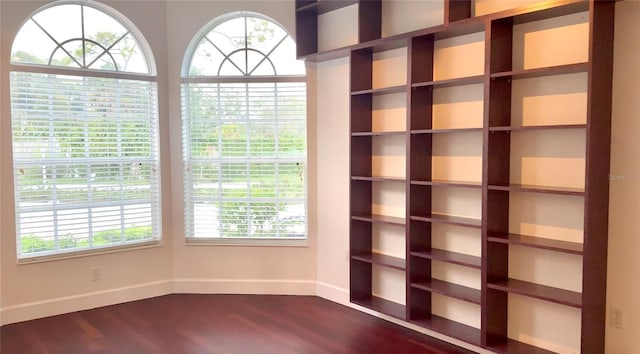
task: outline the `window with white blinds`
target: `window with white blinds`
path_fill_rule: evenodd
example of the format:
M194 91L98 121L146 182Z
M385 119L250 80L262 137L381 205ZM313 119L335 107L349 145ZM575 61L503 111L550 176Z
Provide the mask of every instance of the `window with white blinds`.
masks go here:
M81 50L74 51L81 68L72 70L35 66L19 58L34 58L24 51L30 47L18 41L14 46L12 68L10 75L13 159L18 257L22 259L55 255L63 253L136 245L153 242L160 238L160 185L157 92L155 76L127 75L126 65L106 65L98 73L93 73ZM81 8L86 6L64 4L64 9L48 8L41 12L52 10L82 14ZM55 38L52 31L50 40L63 42L63 38ZM21 31L16 39L30 37ZM33 18L47 18L41 13ZM106 69L114 72L105 74Z
M307 234L306 167L306 86L303 65L295 60L295 43L280 26L263 17L239 16L218 24L200 38L193 53L187 53L191 61L182 83L185 219L186 238L199 239L305 239ZM282 65L286 75L280 75L278 70Z

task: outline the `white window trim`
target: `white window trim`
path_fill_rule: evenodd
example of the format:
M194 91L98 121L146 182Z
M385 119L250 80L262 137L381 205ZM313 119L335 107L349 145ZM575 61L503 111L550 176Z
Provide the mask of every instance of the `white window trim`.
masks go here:
M144 242L140 242L111 246L98 247L91 249L64 252L53 254L20 258L17 259L17 265L23 265L62 260L80 258L91 256L101 255L149 249L162 247L163 243L162 238L158 240L152 240Z

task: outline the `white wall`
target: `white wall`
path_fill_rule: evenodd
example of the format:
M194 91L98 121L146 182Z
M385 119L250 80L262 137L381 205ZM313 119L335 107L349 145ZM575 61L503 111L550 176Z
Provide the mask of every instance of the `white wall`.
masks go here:
M12 41L22 22L34 11L43 5L45 1L2 1L1 34L0 51L2 59L0 86L0 165L2 169L0 173L1 205L0 211L2 234L2 297L3 319L5 323L25 318L47 315L81 307L93 307L115 302L169 292L172 286L168 281L171 277L171 247L169 231L165 223L164 232L168 237L162 246L147 249L40 263L18 265L16 259L15 222L12 181L11 134L9 98L8 65ZM149 4L136 1L113 1L106 3L125 15L138 26L152 48L158 70L159 106L162 139L166 141L168 136L167 74L166 26L159 20L166 17L164 3ZM171 214L170 183L164 183L163 188L163 218L168 219ZM91 267L100 267L102 271L102 280L94 282L91 278ZM165 168L162 177L165 182L170 182L168 171L170 166L168 159L162 161ZM167 145L163 145L160 153L168 157L169 149Z
M255 291L256 283L265 284L262 291L291 292L305 294L315 293L316 261L315 193L314 184L315 175L314 128L314 120L310 119L308 126L309 143L309 203L309 247L269 247L189 246L185 245L183 235L182 207L183 203L182 196L180 117L180 78L183 56L191 40L200 29L212 20L221 15L237 11L259 12L272 18L288 29L290 33L295 34L294 1L171 1L167 3L168 64L171 143L172 181L173 192L172 214L169 218L173 245L173 275L176 280L176 292L199 290L204 292L221 290L231 292Z
M183 238L180 113L180 69L185 51L193 36L206 24L218 16L233 11L256 11L271 17L286 27L291 33L295 32L294 1L260 1L248 2L226 1L102 1L127 17L135 24L149 43L156 61L158 76L162 177L163 241L161 246L138 250L29 264L17 264L13 202L8 67L12 41L23 21L47 1L4 1L0 2L1 63L0 70L0 196L1 263L1 303L3 324L21 320L174 292L233 292L315 294L316 261L315 238L315 159L314 120L309 120L309 247L234 247L186 246ZM92 281L92 267L101 267L103 278L99 281Z
M640 86L640 2L632 1L624 1L616 5L616 19L614 57L613 114L612 130L611 173L614 177L610 183L609 235L607 304L623 310L624 330L607 327L607 353L637 353L640 345L640 304L640 244L639 232L640 198L640 140L638 136L640 129L640 102L638 95Z

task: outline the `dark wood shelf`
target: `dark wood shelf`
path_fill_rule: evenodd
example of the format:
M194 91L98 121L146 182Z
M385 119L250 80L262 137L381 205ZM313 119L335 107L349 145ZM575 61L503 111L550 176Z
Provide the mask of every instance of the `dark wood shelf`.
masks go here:
M407 85L398 85L400 86L387 87L362 90L351 92L351 96L359 95L363 95L370 94L376 96L389 94L402 93L406 93Z
M585 189L564 187L545 186L529 185L515 184L511 184L508 186L489 185L488 188L490 190L502 191L525 192L537 193L554 194L574 196L585 196Z
M441 88L458 86L462 86L476 84L483 84L485 76L483 75L476 75L474 76L462 77L442 80L438 80L423 82L412 83L412 88L427 87Z
M506 131L504 132L515 131L527 131L542 130L579 129L583 129L587 128L587 124L560 124L556 125L548 125L526 126L505 126L489 127L489 132L499 132Z
M361 137L380 136L386 136L401 135L405 135L407 131L380 131L376 132L352 132L351 135L353 137Z
M400 258L377 253L370 253L372 254L352 255L351 257L352 259L377 265L395 269L403 271L406 269L406 262L404 259Z
M425 328L444 334L453 338L458 339L477 346L481 346L481 333L480 329L457 322L441 317L432 314L430 317L425 319L411 320L410 322Z
M497 353L504 354L554 354L555 352L540 348L508 338L502 343L495 345L488 346L487 348Z
M319 0L296 8L296 12L313 12L317 14L322 14L333 11L337 10L344 7L356 4L360 1L357 0Z
M490 78L510 78L514 80L559 75L586 72L588 71L588 63L577 63L573 64L570 64L555 66L520 70L492 73Z
M391 216L379 215L373 214L375 215L352 215L351 219L362 221L376 223L383 223L387 224L400 225L404 226L406 223L404 218L395 217Z
M414 135L421 134L427 134L450 133L455 133L478 132L482 132L484 128L480 127L475 127L473 128L463 128L441 129L415 129L410 131L410 133Z
M404 182L407 180L403 177L383 176L374 176L370 177L364 176L353 176L350 178L354 181L360 181L381 182Z
M542 249L559 252L579 255L583 255L583 244L581 243L571 242L524 235L515 234L495 233L490 232L488 235L488 241L491 242L515 245L526 247Z
M477 182L462 181L446 180L437 180L427 181L415 180L411 180L411 185L423 185L437 187L450 187L473 188L481 188L483 183Z
M508 279L500 281L489 282L487 286L492 289L498 290L530 297L560 304L573 307L580 308L582 307L582 295L581 293L553 287L538 284L514 279Z
M359 299L351 300L352 303L359 305L384 314L403 320L406 320L406 308L405 306L389 300L374 296L370 297L372 298L366 299Z
M432 249L429 251L414 251L410 252L411 256L440 261L448 263L455 264L467 267L481 269L481 257L478 257L459 253L442 250L438 249Z
M413 220L429 222L435 222L455 225L468 227L479 228L481 227L481 220L479 219L463 217L453 216L441 214L431 214L429 215L413 215L410 217L412 221Z
M479 305L481 304L481 290L471 288L435 279L432 279L424 282L411 283L411 287L454 298Z

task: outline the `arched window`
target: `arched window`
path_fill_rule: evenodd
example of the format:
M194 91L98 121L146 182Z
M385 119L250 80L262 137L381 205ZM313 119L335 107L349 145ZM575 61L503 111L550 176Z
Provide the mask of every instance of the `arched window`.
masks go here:
M295 42L283 28L272 20L258 14L238 13L215 21L204 29L194 40L186 55L183 70L182 88L185 202L185 230L187 238L233 239L305 239L307 228L306 173L306 83L304 62L296 60Z
M157 241L160 237L160 213L157 90L153 58L142 36L128 20L108 7L91 1L74 2L64 1L50 4L35 12L23 25L16 36L12 47L10 76L13 156L18 257L22 259L113 247L121 247Z

